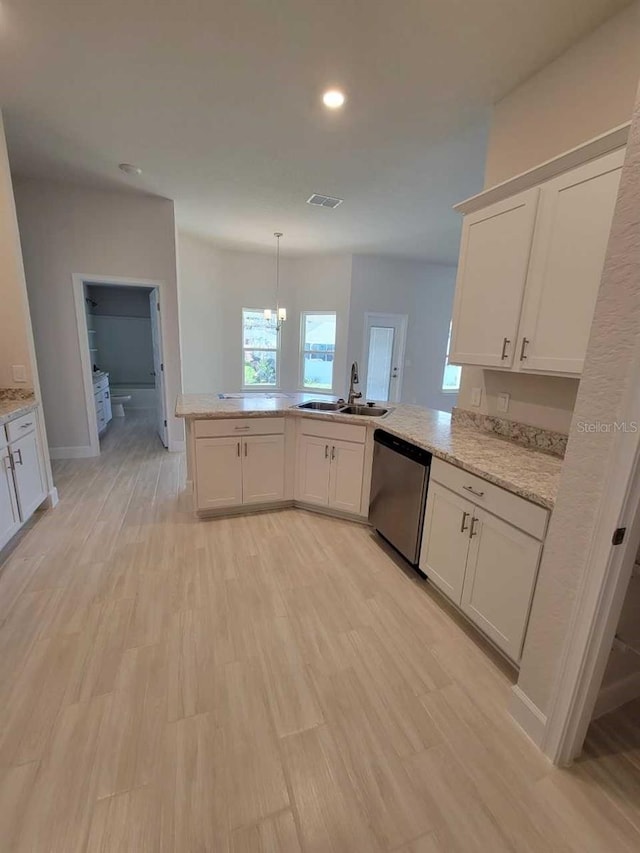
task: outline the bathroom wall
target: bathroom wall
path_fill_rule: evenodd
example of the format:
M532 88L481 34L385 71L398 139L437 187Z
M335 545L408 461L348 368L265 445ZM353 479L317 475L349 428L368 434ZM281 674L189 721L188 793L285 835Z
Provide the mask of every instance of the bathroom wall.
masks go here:
M93 359L98 368L109 372L111 386L155 388L153 369L153 353L149 298L150 288L119 287L96 285L85 285L85 293L96 305L88 303L88 312L91 317L97 351Z

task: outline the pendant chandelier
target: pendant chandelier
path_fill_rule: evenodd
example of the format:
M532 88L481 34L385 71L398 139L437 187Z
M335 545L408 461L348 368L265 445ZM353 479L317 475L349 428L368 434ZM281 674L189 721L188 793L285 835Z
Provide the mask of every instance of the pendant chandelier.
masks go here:
M273 232L276 239L276 307L275 318L276 322L275 329L280 332L283 322L287 320L286 308L280 306L279 299L280 260L280 239L283 235L282 232ZM266 320L273 320L273 312L271 308L266 308L263 313Z

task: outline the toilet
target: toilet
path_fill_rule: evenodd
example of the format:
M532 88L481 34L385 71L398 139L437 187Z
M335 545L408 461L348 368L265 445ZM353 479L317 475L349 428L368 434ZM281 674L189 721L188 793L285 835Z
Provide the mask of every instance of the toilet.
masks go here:
M114 417L125 417L124 404L131 401L131 395L120 395L111 397L112 409L112 413Z

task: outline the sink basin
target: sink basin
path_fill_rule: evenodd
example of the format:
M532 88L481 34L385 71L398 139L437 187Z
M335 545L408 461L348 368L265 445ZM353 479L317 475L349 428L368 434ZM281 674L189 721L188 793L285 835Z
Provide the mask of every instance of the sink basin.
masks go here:
M352 405L340 409L341 414L354 415L359 415L373 417L380 417L386 414L389 410L383 407L360 405Z
M334 402L320 401L311 401L298 405L297 408L310 410L334 412L341 411L343 407L342 403L339 404Z

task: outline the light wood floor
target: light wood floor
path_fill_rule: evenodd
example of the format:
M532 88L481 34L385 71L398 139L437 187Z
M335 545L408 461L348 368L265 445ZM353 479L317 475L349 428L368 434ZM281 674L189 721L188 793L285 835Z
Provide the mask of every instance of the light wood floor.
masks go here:
M0 579L0 684L2 713L0 743L0 851L176 851L408 853L531 851L638 851L640 847L640 757L638 736L618 743L601 723L580 762L570 771L552 768L518 730L505 711L511 680L424 583L406 572L364 527L295 510L224 520L196 522L182 493L183 458L163 451L145 423L130 417L109 429L101 458L55 464L61 504L38 519L6 560Z

